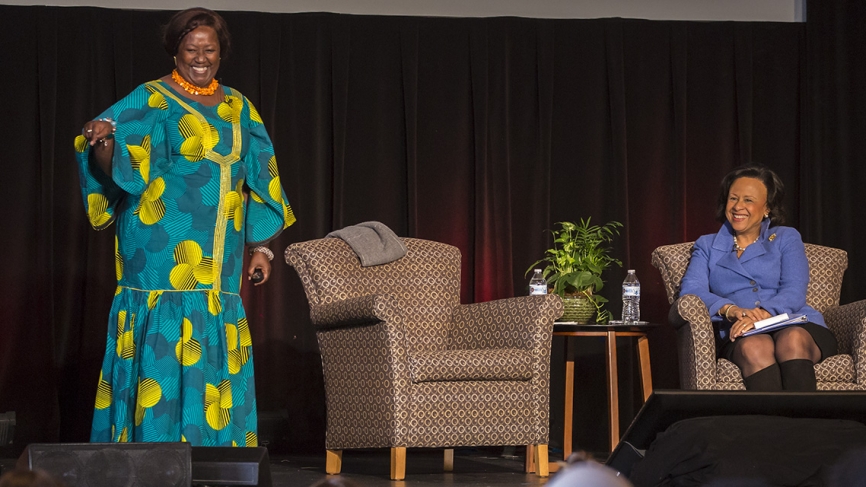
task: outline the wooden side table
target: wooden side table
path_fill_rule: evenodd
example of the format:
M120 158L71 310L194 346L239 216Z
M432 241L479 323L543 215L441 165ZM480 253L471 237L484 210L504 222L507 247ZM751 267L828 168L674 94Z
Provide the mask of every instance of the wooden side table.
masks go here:
M646 322L637 322L640 324L625 324L613 322L607 325L593 324L578 324L571 322L555 322L553 335L565 337L565 403L564 426L563 459L567 458L572 452L572 444L574 377L575 339L582 337L606 337L607 353L606 367L608 391L610 446L612 452L620 440L618 380L616 337L637 337L641 383L644 402L652 392L651 370L647 334L653 328L659 325Z

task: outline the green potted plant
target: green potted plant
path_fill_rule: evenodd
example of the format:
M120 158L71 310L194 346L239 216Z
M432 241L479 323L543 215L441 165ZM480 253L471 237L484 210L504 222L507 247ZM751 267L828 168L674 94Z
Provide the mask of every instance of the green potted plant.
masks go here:
M600 226L591 224L591 218L580 219L579 223L569 222L558 222L559 228L551 230L554 246L545 251L545 257L532 264L527 271L527 276L538 264L547 264L542 273L547 282L551 292L563 297L564 311L562 320L586 323L597 313L596 322L605 323L611 319L611 312L602 309L608 300L598 294L603 287L601 273L612 265L622 266L621 262L610 255L610 244L623 225L615 220Z

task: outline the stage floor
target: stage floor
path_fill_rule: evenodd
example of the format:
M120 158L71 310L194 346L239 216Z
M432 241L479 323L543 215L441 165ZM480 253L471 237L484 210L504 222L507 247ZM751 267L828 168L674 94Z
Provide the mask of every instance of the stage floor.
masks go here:
M537 486L545 484L547 480L523 472L524 460L521 448L517 449L518 457L509 449L496 448L486 449L467 449L455 449L454 472L442 472L443 455L441 450L409 449L407 453L406 480L401 482L392 482L389 477L389 467L390 457L388 449L344 451L342 477L349 479L361 487L400 487L457 486L473 487L490 486L500 487L515 486ZM306 487L328 477L325 473L325 455L288 455L270 452L270 467L274 487ZM4 472L14 467L16 459L1 459L0 463Z
M343 458L342 476L364 487L388 486L393 487L450 486L528 486L543 485L547 480L523 472L524 460L522 456L503 455L502 451L466 449L455 449L454 472L442 472L443 453L439 450L407 450L406 481L392 482L389 477L390 460L389 449L380 450L344 451ZM275 455L270 458L274 487L295 486L306 486L328 477L324 472L324 456L285 456Z

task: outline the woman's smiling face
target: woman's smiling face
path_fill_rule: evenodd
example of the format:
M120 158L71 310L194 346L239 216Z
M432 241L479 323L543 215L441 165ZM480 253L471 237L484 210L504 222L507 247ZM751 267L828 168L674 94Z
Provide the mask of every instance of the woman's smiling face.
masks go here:
M767 188L758 178L742 177L735 180L729 190L726 208L726 216L737 236L742 235L751 238L757 238L760 232L760 226L763 219L769 212L767 204Z
M220 43L216 32L211 26L200 26L193 30L181 40L176 57L177 72L189 82L200 87L207 87L216 76L220 63Z

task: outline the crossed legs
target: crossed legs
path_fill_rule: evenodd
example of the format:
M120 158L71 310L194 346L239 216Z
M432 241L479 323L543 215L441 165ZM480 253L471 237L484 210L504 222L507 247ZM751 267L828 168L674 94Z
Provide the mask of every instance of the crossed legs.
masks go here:
M807 330L793 325L771 335L764 334L738 338L735 344L732 360L741 370L747 390L754 391L812 391L816 390L816 382L813 365L821 359L821 351Z

